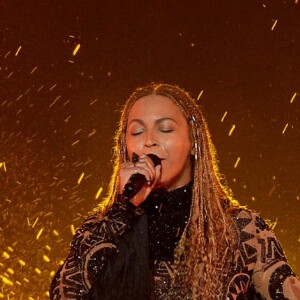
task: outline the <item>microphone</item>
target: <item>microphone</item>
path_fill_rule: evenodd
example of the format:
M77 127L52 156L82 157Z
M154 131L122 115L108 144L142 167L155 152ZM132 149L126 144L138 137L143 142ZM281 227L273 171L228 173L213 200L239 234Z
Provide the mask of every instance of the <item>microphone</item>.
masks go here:
M122 197L126 200L132 199L142 188L146 183L147 181L146 177L143 174L137 173L136 174L132 174L125 186L123 192ZM148 157L153 161L154 165L154 166L161 165L161 160L157 155L153 154L147 154ZM138 156L134 153L135 154L135 158L138 159Z

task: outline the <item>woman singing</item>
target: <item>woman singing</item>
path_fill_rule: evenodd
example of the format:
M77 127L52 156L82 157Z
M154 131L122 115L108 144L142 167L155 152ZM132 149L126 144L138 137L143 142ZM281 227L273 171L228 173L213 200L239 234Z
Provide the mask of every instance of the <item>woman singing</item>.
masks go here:
M52 280L50 294L52 299L103 299L107 300L160 299L294 299L300 299L300 283L287 263L282 249L275 236L261 217L254 212L239 206L237 202L233 200L229 190L220 180L214 147L211 142L206 122L198 106L188 93L176 86L164 84L153 84L137 89L129 98L123 110L118 131L115 138L115 163L108 194L97 210L85 220L74 236L69 255ZM127 188L129 183L133 186L133 191Z

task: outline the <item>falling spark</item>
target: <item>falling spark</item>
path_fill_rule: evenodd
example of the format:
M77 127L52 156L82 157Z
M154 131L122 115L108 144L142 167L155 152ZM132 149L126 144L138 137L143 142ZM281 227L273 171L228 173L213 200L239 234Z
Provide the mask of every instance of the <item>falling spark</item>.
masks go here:
M10 53L10 51L8 51L5 55L4 59L5 57L5 60Z
M43 260L46 262L50 262L50 260L48 256L44 255L43 256Z
M222 123L227 115L227 111L226 111L223 116L221 120Z
M70 227L72 235L75 235L75 228L73 224L72 223Z
M84 176L84 171L80 176L77 182L78 184L78 186L81 182Z
M14 273L13 269L9 268L8 267L7 272L12 275L14 274Z
M88 134L88 137L90 137L94 135L96 133L96 129L92 129L94 130L92 132Z
M7 80L8 79L12 76L13 72L12 72L7 76Z
M54 276L56 272L55 271L51 271L50 273L50 277L53 277Z
M12 282L7 278L1 275L0 276L1 278L3 283L8 285L13 286L13 282Z
M33 229L37 223L39 219L39 218L38 216L32 226Z
M95 199L97 200L101 194L103 189L104 188L100 187L96 194Z
M273 31L276 25L278 20L275 20L275 21L271 29Z
M38 233L36 237L37 241L39 239L44 229L42 228L41 228Z
M21 266L25 266L25 262L24 261L20 259L19 261L18 261Z
M228 135L231 136L236 126L234 125L232 125L232 127L229 132Z
M58 84L54 84L49 90L49 91L53 90L56 86Z
M68 62L73 63L75 62L71 60L67 60L69 61Z
M39 275L42 273L40 269L36 268L35 267L35 272Z
M4 259L9 259L10 257L10 256L5 250L2 255L2 257L6 258Z
M53 230L53 234L56 236L60 235L59 234L56 230Z
M89 105L92 105L98 101L98 99L96 99L92 101Z
M4 171L7 172L6 166L5 162L0 162L0 170L2 167Z
M297 93L295 92L290 101L290 103L293 103L294 100L297 95Z
M237 167L240 161L240 157L239 156L235 163L234 168L238 168Z
M75 56L80 48L80 44L76 44L78 45L76 46L73 52L73 56Z
M32 74L36 71L37 67L38 66L34 67L30 73L31 74Z
M6 248L11 252L13 252L13 248L9 246L9 247Z
M282 132L282 134L284 134L288 126L288 123L287 123L284 128Z
M78 142L79 144L79 140L76 141L71 144L73 146L77 144Z
M204 91L205 90L201 90L201 91L198 96L197 98L197 102L199 100L202 95Z
M16 53L15 52L15 56L18 56L19 53L22 47L23 46L19 46L19 47Z

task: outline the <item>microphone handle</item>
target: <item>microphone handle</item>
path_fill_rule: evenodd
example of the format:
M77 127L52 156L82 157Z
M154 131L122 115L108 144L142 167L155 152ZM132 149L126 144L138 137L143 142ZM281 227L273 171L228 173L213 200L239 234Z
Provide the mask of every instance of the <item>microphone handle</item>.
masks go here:
M132 174L125 186L123 192L122 197L127 201L135 196L142 188L146 183L147 181L145 176L141 174L137 173L136 174ZM149 154L146 156L150 157L154 164L154 166L160 165L161 161L159 157L154 154Z

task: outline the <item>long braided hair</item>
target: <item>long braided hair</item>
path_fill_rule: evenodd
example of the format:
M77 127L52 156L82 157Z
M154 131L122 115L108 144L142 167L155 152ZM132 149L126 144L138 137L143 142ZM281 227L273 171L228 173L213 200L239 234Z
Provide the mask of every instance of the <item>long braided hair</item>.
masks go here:
M121 164L129 160L126 147L126 130L129 112L136 101L145 96L152 94L165 96L172 100L180 109L184 115L190 127L192 141L194 145L193 172L193 193L189 221L175 250L174 257L174 265L175 273L172 284L175 290L181 290L183 300L188 294L194 299L221 299L224 295L226 278L234 260L233 254L236 247L235 235L232 229L231 212L238 204L232 199L230 191L224 183L218 169L215 150L211 140L207 125L200 109L193 98L185 91L173 85L153 83L144 87L136 89L127 101L123 109L118 129L115 136L114 159L114 169L110 183L107 197L99 204L100 210L104 210L111 206L116 200L119 189L118 173Z

